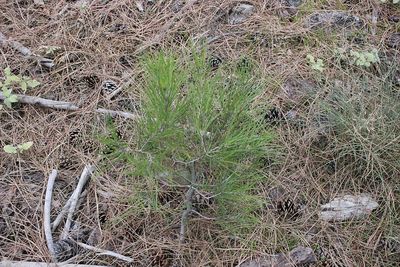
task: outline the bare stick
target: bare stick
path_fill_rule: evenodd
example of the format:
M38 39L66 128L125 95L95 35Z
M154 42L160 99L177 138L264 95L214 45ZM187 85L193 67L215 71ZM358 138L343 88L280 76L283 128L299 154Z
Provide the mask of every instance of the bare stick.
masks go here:
M79 107L69 102L61 101L57 101L45 99L43 98L24 95L16 95L18 102L24 103L26 104L37 105L54 109L69 110L74 111L79 110ZM0 92L0 100L4 100L5 99L4 95Z
M194 166L194 162L192 162L191 165L190 169L191 177L191 184L186 194L185 203L184 203L186 208L183 212L181 217L181 221L179 237L179 243L181 244L184 242L186 229L188 222L188 218L190 214L192 211L192 198L195 190L194 185L196 182L196 175Z
M48 108L55 109L74 111L81 110L78 106L70 102L62 101L58 101L46 99L38 97L23 95L16 95L18 102L26 104L37 105ZM139 117L139 115L127 112L117 111L100 108L93 111L104 114L108 114L112 116L119 116L130 119L134 119ZM0 94L0 100L4 100L5 97L1 91Z
M83 171L81 175L77 186L71 197L72 198L70 206L68 212L67 220L66 220L63 231L60 238L62 240L67 238L69 233L73 217L77 204L80 195L84 186L87 182L91 174L94 170L95 168L89 164L85 166Z
M54 262L56 258L55 255L54 245L52 235L50 220L51 205L52 199L52 194L55 180L57 176L57 170L53 169L48 179L48 181L46 191L44 207L44 229L47 246L51 255L53 259Z
M59 214L57 216L55 220L53 221L52 226L52 231L55 231L65 215L68 211L70 207L72 201L73 195L73 193L66 203ZM81 194L80 199L86 196L87 195L87 191L85 191Z
M80 242L76 242L76 244L83 248L99 253L99 255L105 255L117 258L118 259L131 263L133 262L133 258L128 257L117 253L112 251L102 249L91 246Z
M37 60L40 64L49 68L53 67L54 65L53 60L36 55L32 53L30 49L24 46L20 43L18 41L14 41L7 38L4 34L0 32L0 45L4 46L8 45L10 46L19 52L23 55L28 58L33 58Z

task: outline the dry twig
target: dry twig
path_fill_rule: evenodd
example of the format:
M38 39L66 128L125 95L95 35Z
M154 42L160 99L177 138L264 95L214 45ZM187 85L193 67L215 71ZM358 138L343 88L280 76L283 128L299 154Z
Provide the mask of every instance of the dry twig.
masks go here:
M87 182L90 176L94 170L94 166L90 165L86 165L80 177L78 184L71 197L72 199L70 205L66 222L62 233L60 239L62 240L67 238L69 233L72 221L72 220L79 198L84 186Z
M46 191L44 207L44 229L47 245L50 253L54 261L56 260L54 246L52 235L50 219L51 206L52 198L52 194L55 180L57 176L57 170L53 169L48 179L47 187Z
M52 226L52 231L55 231L65 215L68 211L72 202L74 194L73 196L73 193L66 203L60 212L57 216L55 220L53 222L51 226ZM80 198L82 198L87 195L87 191L85 191L81 194ZM79 207L79 204L78 205Z
M46 99L38 97L23 95L16 95L18 102L26 104L37 105L44 107L55 109L74 111L81 110L78 106L70 102L62 101L58 101ZM99 108L94 110L94 111L98 113L107 114L113 116L119 116L130 119L138 118L138 115L132 113L120 111L111 110ZM4 95L0 91L0 101L5 99Z
M0 45L4 46L8 45L10 46L19 52L23 55L28 58L33 58L37 60L40 64L46 67L50 68L54 66L53 60L36 55L28 48L24 46L20 43L18 41L14 41L7 38L4 34L0 32Z
M99 253L99 255L105 255L117 258L118 259L131 263L133 262L133 258L128 257L117 253L112 251L102 249L91 246L80 242L76 242L76 244L85 249L93 251L97 253Z
M194 185L196 182L196 175L194 166L194 162L192 162L191 165L190 169L191 177L191 184L186 194L185 202L185 206L186 208L183 212L181 218L180 230L179 235L179 243L181 244L184 242L185 238L186 229L188 222L188 218L190 214L192 211L192 201L193 195L195 191Z

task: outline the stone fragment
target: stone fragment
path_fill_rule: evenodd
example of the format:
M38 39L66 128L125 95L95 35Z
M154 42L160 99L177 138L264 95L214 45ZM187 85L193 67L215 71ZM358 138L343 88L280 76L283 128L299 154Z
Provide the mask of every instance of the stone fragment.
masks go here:
M338 11L326 11L324 12L316 12L311 15L305 22L305 26L312 29L325 28L325 27L332 28L347 28L354 27L359 28L364 25L363 21L358 17L354 15L349 14L348 12Z
M352 219L357 219L369 214L380 205L375 201L368 195L364 194L354 196L352 195L347 195L340 197L335 198L330 202L326 204L321 206L320 218L325 221L342 221Z
M316 262L316 258L312 248L299 246L287 253L281 253L274 255L262 257L252 260L248 260L240 264L239 267L284 267L303 266L307 266L312 263Z
M255 9L253 5L247 4L239 4L237 5L231 9L230 13L229 11L228 23L232 25L238 24L243 22L249 17L253 14L254 10Z

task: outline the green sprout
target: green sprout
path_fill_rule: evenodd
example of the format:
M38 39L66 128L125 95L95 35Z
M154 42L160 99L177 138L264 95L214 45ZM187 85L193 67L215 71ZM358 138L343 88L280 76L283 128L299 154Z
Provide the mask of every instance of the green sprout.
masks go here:
M307 59L312 69L315 70L322 72L323 72L325 68L324 69L324 64L322 59L315 59L313 55L309 54L307 55Z
M353 58L353 62L358 66L363 66L367 67L371 66L371 64L379 62L379 59L378 50L374 48L374 49L371 50L371 52L365 52L351 51L350 54Z
M46 47L46 52L45 50L46 55L48 55L55 54L53 53L61 49L61 47L57 46L46 46L45 49Z
M395 4L400 3L400 0L392 0L392 3ZM382 3L386 3L388 1L386 0L380 0Z
M4 151L9 154L14 154L21 153L29 149L33 144L33 143L34 142L30 141L14 146L16 145L5 145L3 148Z
M2 83L0 80L0 86L2 93L4 97L4 103L8 108L12 108L12 103L14 103L18 102L17 96L13 94L12 93L12 89L9 88L18 85L25 94L28 88L34 88L41 84L37 81L29 77L17 75L12 74L11 70L7 67L4 71L5 80Z

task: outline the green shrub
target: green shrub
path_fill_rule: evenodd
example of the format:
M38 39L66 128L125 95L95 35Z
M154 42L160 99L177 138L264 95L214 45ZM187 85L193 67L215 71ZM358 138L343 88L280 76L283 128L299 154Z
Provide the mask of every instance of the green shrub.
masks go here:
M162 210L157 197L160 179L174 187L191 186L197 191L205 191L215 196L217 222L231 230L247 230L257 221L254 212L263 203L255 194L258 183L266 178L260 171L262 158L272 153L269 143L273 136L262 123L262 117L253 101L260 93L261 86L254 77L255 73L252 69L252 64L233 64L213 72L208 65L206 53L203 51L177 57L177 55L160 53L146 58L143 63L146 71L143 93L142 116L135 124L135 143L129 145L129 149L122 156L131 168L133 188L131 203L138 214L147 208L154 210Z

